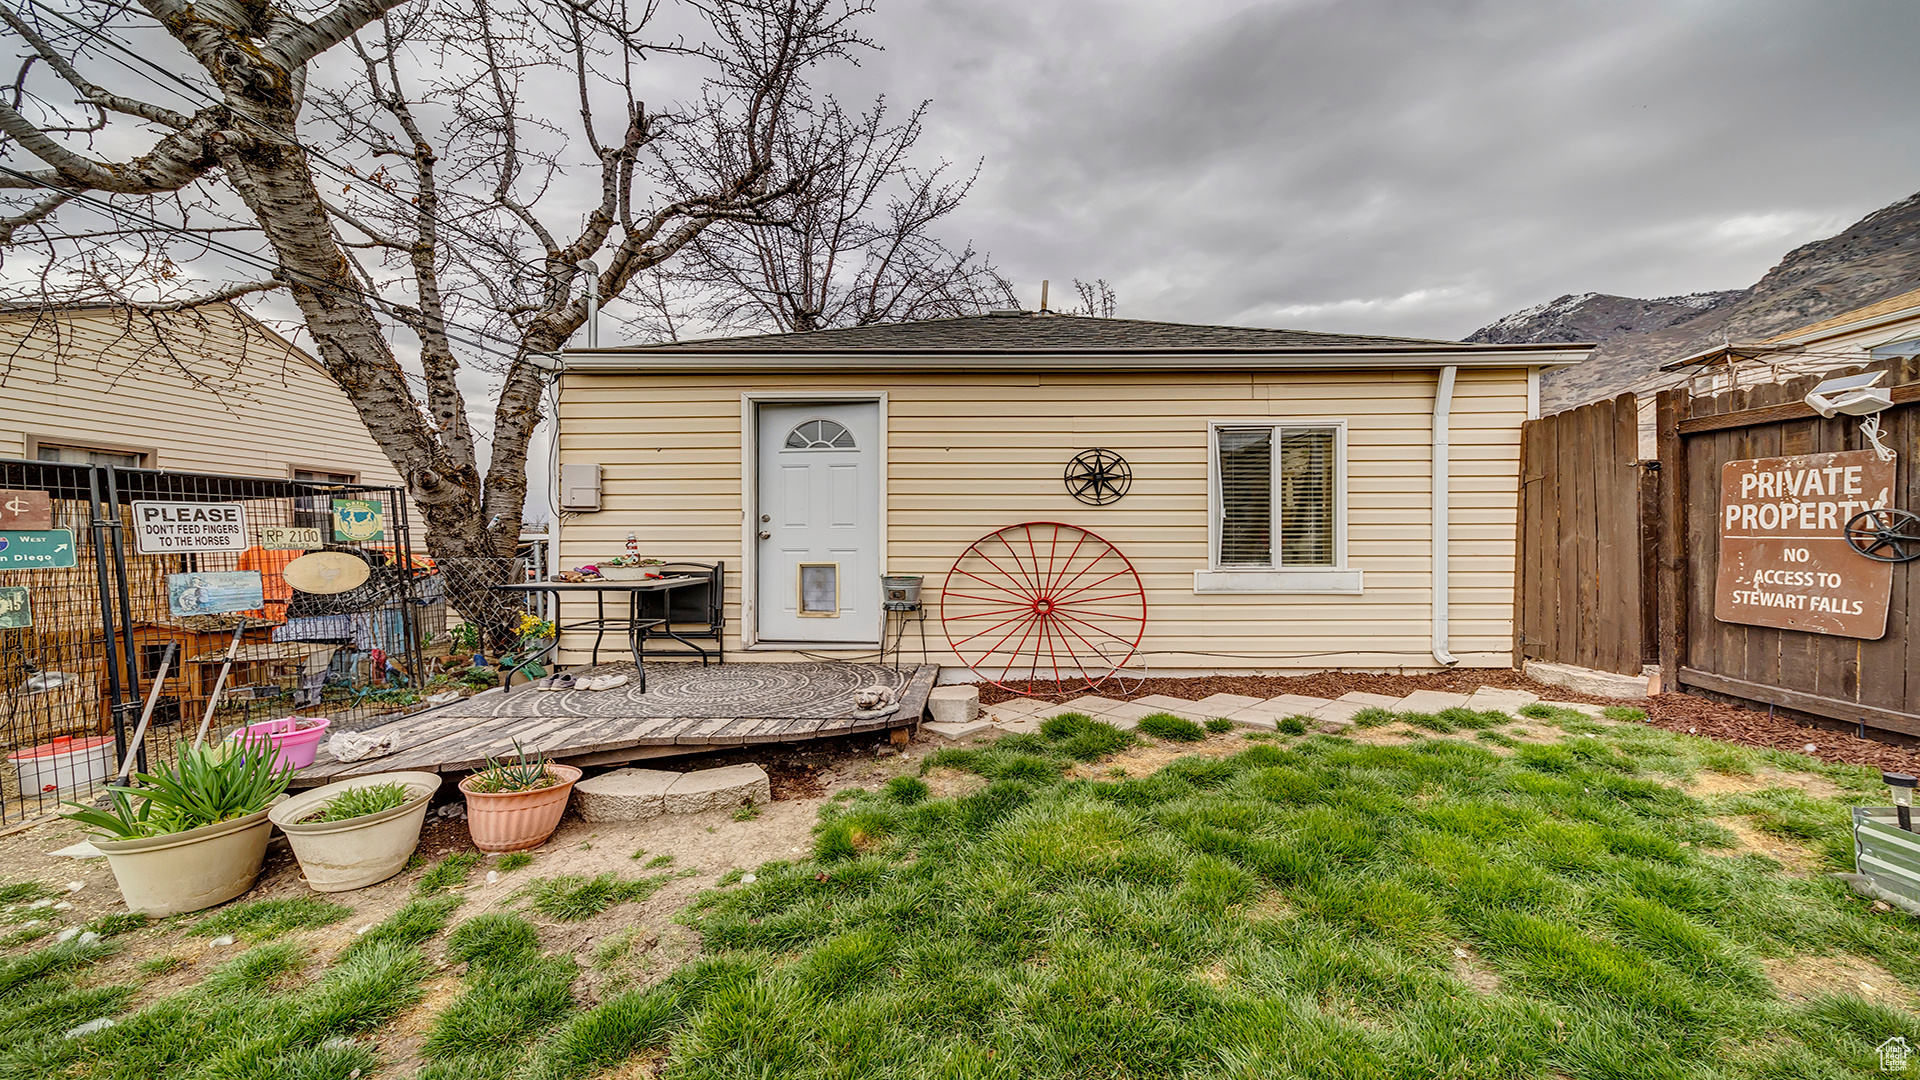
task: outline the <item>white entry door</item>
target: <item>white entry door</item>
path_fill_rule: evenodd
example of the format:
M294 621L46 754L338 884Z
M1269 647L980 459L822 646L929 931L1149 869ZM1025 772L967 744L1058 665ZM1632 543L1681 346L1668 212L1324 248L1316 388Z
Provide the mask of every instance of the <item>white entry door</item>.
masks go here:
M758 416L757 596L758 638L764 641L874 645L881 635L879 535L879 411L877 401L828 404L762 404Z

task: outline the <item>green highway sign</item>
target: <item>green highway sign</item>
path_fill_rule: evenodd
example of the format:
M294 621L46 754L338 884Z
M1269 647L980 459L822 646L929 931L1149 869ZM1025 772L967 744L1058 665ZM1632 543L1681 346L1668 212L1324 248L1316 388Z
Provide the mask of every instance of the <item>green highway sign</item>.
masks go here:
M76 566L76 550L72 532L66 528L40 531L0 531L0 570L70 568Z

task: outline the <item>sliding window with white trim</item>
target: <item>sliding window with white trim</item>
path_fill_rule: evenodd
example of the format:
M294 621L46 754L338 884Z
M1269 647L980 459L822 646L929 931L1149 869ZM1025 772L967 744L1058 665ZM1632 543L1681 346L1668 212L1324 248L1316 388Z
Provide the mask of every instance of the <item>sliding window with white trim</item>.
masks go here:
M1195 592L1359 592L1360 575L1346 568L1346 425L1344 420L1303 420L1262 423L1219 421L1209 425L1209 570L1196 572Z

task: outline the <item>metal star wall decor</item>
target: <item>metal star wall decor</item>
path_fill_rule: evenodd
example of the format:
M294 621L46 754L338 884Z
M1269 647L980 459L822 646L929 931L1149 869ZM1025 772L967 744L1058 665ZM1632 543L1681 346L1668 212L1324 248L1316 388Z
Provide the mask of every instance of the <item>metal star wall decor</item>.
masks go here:
M1082 452L1074 457L1066 467L1064 478L1068 491L1075 499L1090 505L1106 505L1117 501L1127 493L1131 483L1131 471L1126 461L1115 452L1101 448L1094 448Z

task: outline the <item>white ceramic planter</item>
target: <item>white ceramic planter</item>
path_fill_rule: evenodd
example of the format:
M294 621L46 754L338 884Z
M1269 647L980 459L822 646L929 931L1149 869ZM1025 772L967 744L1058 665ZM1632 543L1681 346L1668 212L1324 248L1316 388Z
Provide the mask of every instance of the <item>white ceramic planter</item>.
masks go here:
M248 891L258 877L271 831L270 808L244 817L158 837L126 840L90 839L91 844L106 855L123 898L131 910L156 917L195 911L227 901Z
M374 884L399 873L416 848L430 801L442 782L437 774L421 772L395 772L341 780L298 794L270 810L270 820L286 834L309 887L323 893L353 890ZM339 821L302 823L299 819L319 811L328 801L346 790L399 782L407 787L409 798L403 805L380 812Z

